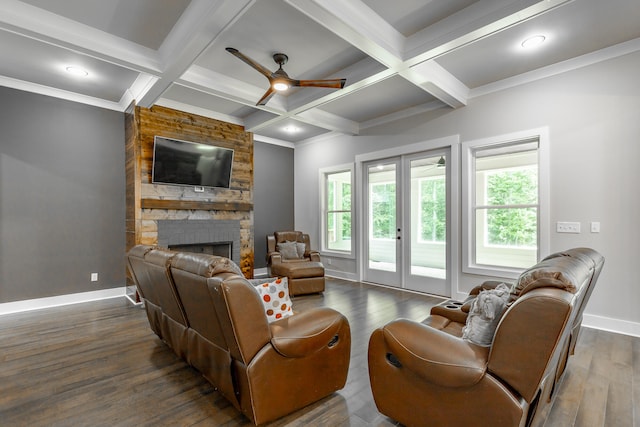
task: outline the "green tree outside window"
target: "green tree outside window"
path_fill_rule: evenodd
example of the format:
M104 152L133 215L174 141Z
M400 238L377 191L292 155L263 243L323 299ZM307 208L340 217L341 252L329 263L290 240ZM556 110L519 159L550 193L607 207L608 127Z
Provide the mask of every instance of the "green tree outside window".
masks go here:
M429 242L444 242L446 239L446 195L445 180L443 176L438 178L424 179L420 181L421 218L420 216L420 237L422 241Z
M371 197L372 227L372 232L373 238L378 238L391 239L395 238L396 232L395 228L396 224L396 188L395 183L384 183L382 184L372 184L370 193Z
M523 246L535 246L537 241L537 208L522 206L527 205L537 204L538 194L538 183L537 168L522 168L494 172L487 175L487 192L486 197L488 206L496 206L487 210L487 243L492 245ZM523 207L511 207L518 204Z

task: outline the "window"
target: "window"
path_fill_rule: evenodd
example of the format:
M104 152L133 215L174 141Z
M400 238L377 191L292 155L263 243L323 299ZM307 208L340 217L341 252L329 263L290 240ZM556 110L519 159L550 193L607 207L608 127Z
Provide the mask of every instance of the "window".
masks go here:
M353 251L353 241L352 236L353 228L352 195L353 181L353 170L351 165L329 168L321 170L323 218L322 225L322 251L336 254L351 255Z
M521 139L512 139L464 143L467 149L463 151L463 173L467 174L463 181L468 188L463 188L464 199L463 212L465 218L463 234L465 247L464 272L494 275L501 277L516 277L519 272L536 263L548 246L548 215L546 165L540 164L544 157L543 137L530 135Z

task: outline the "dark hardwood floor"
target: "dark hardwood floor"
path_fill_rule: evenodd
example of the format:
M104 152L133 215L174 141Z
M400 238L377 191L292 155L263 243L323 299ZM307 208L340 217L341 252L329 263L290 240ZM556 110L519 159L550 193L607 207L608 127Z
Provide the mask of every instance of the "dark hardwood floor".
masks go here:
M0 316L0 426L244 426L252 424L241 415L194 370L185 364L151 332L143 309L131 305L122 298ZM352 337L352 356L347 384L344 389L306 408L270 424L276 426L392 426L397 424L377 412L368 382L367 349L369 336L375 328L399 317L421 320L428 315L430 307L441 301L433 297L329 278L325 294L294 298L294 309L301 311L316 306L328 306L343 312L350 321ZM545 427L566 426L639 426L638 416L633 409L640 406L640 339L617 334L584 328L555 403L548 415Z

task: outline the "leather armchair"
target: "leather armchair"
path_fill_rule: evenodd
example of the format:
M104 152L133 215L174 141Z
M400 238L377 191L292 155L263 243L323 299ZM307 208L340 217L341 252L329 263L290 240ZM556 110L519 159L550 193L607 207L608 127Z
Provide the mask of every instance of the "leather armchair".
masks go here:
M499 322L489 347L480 346L461 338L468 315L466 308L478 295L481 290L494 288L497 282L488 282L473 290L467 301L447 301L433 308L429 317L421 323L400 318L374 331L370 339L368 356L370 380L375 402L380 412L408 426L528 426L540 419L549 408L564 372L567 360L574 350L581 323L582 313L604 263L604 258L592 249L579 248L551 255L522 274L512 289L508 306Z
M288 277L289 291L292 296L304 294L323 292L325 287L324 268L321 262L319 252L312 250L311 248L309 235L298 231L279 231L266 237L267 247L267 269L270 276ZM293 252L284 252L280 250L282 244L289 245L294 248ZM297 251L295 248L297 243Z

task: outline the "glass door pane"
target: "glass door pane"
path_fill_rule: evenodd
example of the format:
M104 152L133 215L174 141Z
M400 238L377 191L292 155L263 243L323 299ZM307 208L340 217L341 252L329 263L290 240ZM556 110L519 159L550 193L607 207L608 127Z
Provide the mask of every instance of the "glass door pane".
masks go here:
M410 160L411 180L412 229L411 260L411 274L422 276L442 278L446 278L446 194L445 157L439 157Z
M421 154L408 157L405 162L405 168L408 169L407 178L408 182L406 186L408 193L404 199L409 202L404 206L406 221L409 226L405 244L406 271L405 286L410 289L441 295L448 295L447 274L447 211L447 158L446 153L440 154Z
M400 270L398 261L399 257L400 229L398 225L398 193L399 189L398 182L398 160L387 160L367 165L367 198L366 202L367 220L367 246L366 251L367 255L365 269L365 280L393 286L400 286Z

